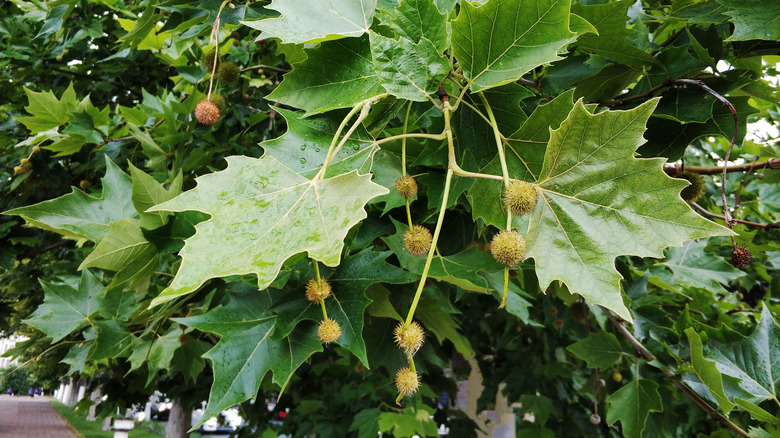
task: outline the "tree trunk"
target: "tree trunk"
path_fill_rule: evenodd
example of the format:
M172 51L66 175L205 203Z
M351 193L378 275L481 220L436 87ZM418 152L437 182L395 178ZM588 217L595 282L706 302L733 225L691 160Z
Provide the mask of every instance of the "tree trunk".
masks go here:
M181 399L178 397L173 399L169 418L166 429L166 438L187 438L189 435L188 431L191 426L191 409L186 409L182 406Z
M90 400L94 403L90 407L87 417L87 421L96 421L96 409L97 405L102 397L102 393L100 385L90 394Z

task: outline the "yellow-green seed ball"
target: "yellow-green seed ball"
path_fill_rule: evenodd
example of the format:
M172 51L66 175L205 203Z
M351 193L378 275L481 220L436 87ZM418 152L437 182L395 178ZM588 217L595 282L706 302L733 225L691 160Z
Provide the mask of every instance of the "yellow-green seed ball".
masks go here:
M524 215L530 213L535 207L537 203L537 191L534 185L525 181L515 180L510 181L504 192L503 197L504 205L506 209L515 215Z
M338 340L342 333L339 323L337 321L330 319L326 319L321 321L318 327L318 336L319 340L327 344Z
M423 344L425 337L423 328L414 320L410 325L406 326L403 322L399 323L394 332L396 344L407 353L412 354L416 353Z
M411 255L420 256L427 253L431 246L432 236L429 230L423 226L419 225L414 225L411 229L407 229L403 234L404 247Z
M502 230L494 236L491 245L491 253L497 261L507 266L513 266L518 264L523 261L527 247L524 239L516 230Z
M406 396L412 395L419 389L420 383L419 378L416 372L412 371L408 366L397 371L395 382L398 390L401 395Z
M412 176L406 175L396 180L395 186L396 190L402 197L406 198L410 198L416 195L418 190L418 186L415 179Z
M240 74L240 68L233 62L228 61L220 64L217 68L217 75L219 79L226 83L233 84L237 82L239 78Z
M311 278L306 287L306 296L309 301L318 303L321 300L328 298L331 294L332 290L330 284L326 281L322 279L319 283L315 278Z

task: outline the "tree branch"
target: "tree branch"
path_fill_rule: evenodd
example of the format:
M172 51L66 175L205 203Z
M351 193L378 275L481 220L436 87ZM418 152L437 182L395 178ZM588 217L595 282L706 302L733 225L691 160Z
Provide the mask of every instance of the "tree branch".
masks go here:
M37 248L22 254L21 257L22 259L27 258L31 258L36 256L47 252L73 243L73 240L64 239L40 248Z
M736 223L767 229L780 228L780 222L764 224L748 221L737 219L731 219ZM701 206L694 202L689 203L704 214L710 217L716 218L724 221L727 219L724 216L713 213L710 212Z
M713 419L718 421L741 436L746 438L750 436L737 425L733 423L721 413L717 412L705 401L684 384L677 379L671 381L675 386L701 408ZM655 360L654 355L631 334L625 326L615 318L612 312L602 306L601 308L618 331L634 348L642 357L649 361ZM666 376L672 378L678 377L676 373L667 369L657 368Z
M776 169L780 168L780 159L776 158L771 158L765 161L731 165L726 166L726 172L738 172L749 171L754 168L771 169ZM723 166L692 166L686 165L684 171L706 175L722 174ZM676 164L672 165L668 165L664 167L665 172L671 176L673 176L683 172L682 166Z

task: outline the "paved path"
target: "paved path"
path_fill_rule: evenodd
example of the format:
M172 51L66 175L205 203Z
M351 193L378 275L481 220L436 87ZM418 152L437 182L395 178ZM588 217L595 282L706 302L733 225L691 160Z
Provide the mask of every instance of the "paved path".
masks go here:
M63 419L51 404L49 397L41 397L31 398L27 396L16 396L0 395L0 437L5 438L75 438L75 436Z

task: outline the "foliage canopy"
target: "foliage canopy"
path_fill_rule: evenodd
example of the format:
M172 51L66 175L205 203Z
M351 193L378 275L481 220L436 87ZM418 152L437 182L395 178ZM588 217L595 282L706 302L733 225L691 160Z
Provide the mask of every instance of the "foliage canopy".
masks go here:
M780 151L777 135L747 136L751 121L776 129L779 122L780 0L492 0L471 2L452 0L212 1L13 1L0 5L0 180L1 188L0 330L25 332L32 339L15 350L41 379L70 375L87 376L107 394L106 412L160 390L194 405L208 397L205 419L239 403L254 430L323 436L436 436L439 424L447 424L451 436L471 436L485 426L441 398L478 367L486 386L477 410L493 408L498 390L531 421L518 422L518 436L776 436L780 431L779 221ZM537 190L536 207L526 216L505 210L503 192L514 179L528 182ZM523 262L505 267L491 255L491 239L501 230L516 230L523 238L514 250ZM690 183L676 176L685 171L704 175L707 189L700 201L686 202L679 194ZM431 230L432 246L421 255L410 255L408 231L416 224ZM199 124L192 112L203 99L214 102L215 125ZM291 408L283 427L274 426L262 400L278 398L277 409ZM395 344L408 327L423 327L426 337L404 351ZM310 282L331 284L333 296L311 302L304 291ZM336 321L341 332L336 343L323 343L321 320ZM404 197L394 187L401 176L413 176L420 189Z

